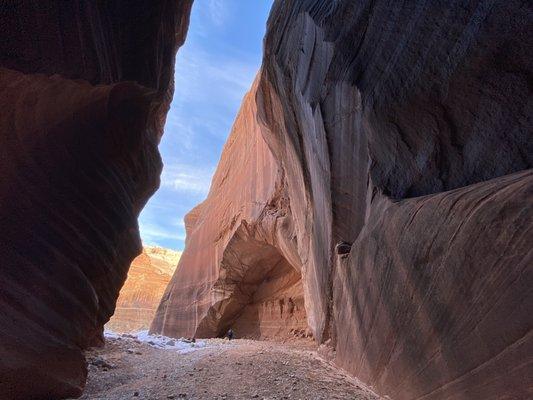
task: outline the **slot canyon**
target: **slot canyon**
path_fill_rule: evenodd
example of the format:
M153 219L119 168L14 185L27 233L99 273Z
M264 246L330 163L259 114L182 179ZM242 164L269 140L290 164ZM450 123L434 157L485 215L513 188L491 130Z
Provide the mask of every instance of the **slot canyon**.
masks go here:
M524 400L533 398L533 35L533 3L520 0L407 0L274 0L266 26L261 67L242 102L204 201L185 216L186 246L182 254L143 245L139 233L138 215L159 186L163 165L158 149L172 97L181 95L179 84L174 89L174 65L187 36L193 0L148 0L66 1L10 0L0 4L0 256L0 399L137 398L243 399L256 398L438 400ZM104 325L120 333L143 329L172 347L185 343L205 349L173 354L126 336L104 338ZM157 379L176 392L159 397L142 394ZM144 380L126 387L132 368L141 368ZM122 359L107 356L120 367L102 362L106 351L124 354ZM237 340L221 340L231 327ZM92 395L101 378L103 395ZM305 351L292 348L291 343L305 343Z

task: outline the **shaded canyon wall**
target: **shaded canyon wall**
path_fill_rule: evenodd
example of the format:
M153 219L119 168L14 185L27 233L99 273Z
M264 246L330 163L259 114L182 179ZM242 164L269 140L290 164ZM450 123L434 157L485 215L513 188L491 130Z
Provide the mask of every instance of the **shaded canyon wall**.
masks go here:
M3 263L0 273L0 392L3 399L48 399L79 395L85 383L86 368L82 350L100 341L103 327L113 313L117 297L132 259L142 251L136 218L148 198L158 187L162 164L157 148L172 94L175 52L186 37L191 1L112 0L104 1L5 1L0 7L0 220L0 253Z
M143 246L142 253L134 259L128 271L127 279L121 289L113 315L105 328L115 332L130 332L149 329L151 323L164 292L177 266L181 253L170 249L153 246Z
M532 334L533 288L533 147L531 85L533 41L529 33L533 20L531 3L516 1L414 1L410 2L305 0L297 2L275 1L268 23L262 71L244 103L224 151L207 200L188 215L186 248L181 263L162 301L151 329L173 336L216 336L243 317L246 331L270 319L264 316L254 325L248 322L249 308L259 298L276 297L278 285L269 289L269 272L281 256L300 276L307 326L317 341L336 348L336 363L372 386L379 393L395 399L525 399L533 396L527 379L533 374L533 339Z

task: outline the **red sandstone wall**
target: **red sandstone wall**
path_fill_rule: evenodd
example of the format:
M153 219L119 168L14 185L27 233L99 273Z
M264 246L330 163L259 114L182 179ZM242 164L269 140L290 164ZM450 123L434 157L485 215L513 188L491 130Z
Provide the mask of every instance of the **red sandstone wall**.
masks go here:
M86 369L82 350L100 340L102 328L113 312L116 300L131 261L141 250L137 224L138 213L158 185L161 163L157 147L173 90L173 68L176 49L185 38L191 1L41 1L29 0L3 3L0 12L0 216L0 254L3 262L0 274L0 392L5 399L48 399L79 395L85 383Z
M292 329L305 327L305 312L302 307L302 295L300 263L291 240L291 227L288 223L286 198L280 190L283 186L283 178L270 150L264 140L256 117L257 113L255 100L257 85L255 84L246 96L224 149L207 199L188 214L185 221L187 232L186 246L177 270L163 297L150 330L166 335L192 337L212 337L224 334L229 327L234 327L237 337L249 336L258 338L284 335ZM289 297L298 303L299 308L291 314L265 312L268 304L281 301L289 302Z
M337 363L383 393L398 399L422 398L435 399L530 399L532 389L527 382L532 370L531 297L533 259L531 201L533 197L533 171L529 170L442 193L393 202L379 195L374 199L368 221L349 254L337 258L334 290L334 312L337 336Z
M336 348L337 362L382 393L396 399L473 399L530 398L533 394L527 381L533 370L533 344L530 317L533 313L532 280L533 183L530 175L533 162L530 89L527 77L533 69L530 54L533 42L528 32L532 22L532 7L522 2L428 2L342 1L333 3L315 0L292 4L276 1L269 20L258 100L260 115L270 129L262 130L284 168L298 247L308 258L302 267L303 275L314 279L307 314L313 316L315 333L320 342L329 338Z
M154 246L143 246L142 253L133 260L129 269L127 278L120 292L113 315L105 327L115 332L131 332L148 329L151 323L163 294L176 268L181 253L173 250Z

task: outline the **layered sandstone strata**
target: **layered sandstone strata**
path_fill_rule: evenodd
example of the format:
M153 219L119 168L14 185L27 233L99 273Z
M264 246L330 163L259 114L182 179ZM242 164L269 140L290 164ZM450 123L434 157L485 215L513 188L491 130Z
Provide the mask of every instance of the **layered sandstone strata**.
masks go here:
M113 331L123 333L148 329L151 323L162 296L177 266L181 253L169 249L153 246L144 246L141 254L135 258L131 264L126 281L120 292L113 316L105 327Z
M173 90L174 59L176 50L185 38L191 1L114 0L102 2L72 1L29 1L4 2L0 7L0 178L0 254L2 258L0 274L0 392L3 399L48 399L79 395L85 383L86 369L82 350L100 341L103 327L113 313L117 297L132 259L142 251L136 217L158 185L161 162L157 147Z
M519 1L439 2L333 1L307 0L298 2L276 1L269 19L262 72L244 103L222 156L208 199L189 214L187 246L178 270L166 292L152 328L168 335L217 335L243 317L247 327L266 325L268 319L258 312L253 325L248 317L258 298L275 297L279 285L267 289L274 260L280 259L300 275L307 323L317 341L335 346L337 363L393 399L473 399L530 398L533 394L526 378L533 373L533 340L530 317L533 313L533 206L533 157L531 87L533 38L529 34L533 13L530 5Z

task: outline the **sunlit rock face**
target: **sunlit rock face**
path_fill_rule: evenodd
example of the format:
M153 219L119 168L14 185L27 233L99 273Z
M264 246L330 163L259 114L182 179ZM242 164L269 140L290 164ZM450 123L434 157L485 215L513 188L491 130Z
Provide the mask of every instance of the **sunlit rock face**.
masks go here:
M475 399L530 398L533 394L526 378L533 373L533 337L530 330L533 311L533 171L531 85L533 37L529 34L533 12L527 2L353 1L306 0L290 2L275 1L268 23L262 72L242 108L219 165L208 199L189 214L187 246L179 268L166 292L152 328L169 335L217 335L233 324L246 332L268 324L268 306L260 305L267 291L273 300L281 292L267 287L272 264L282 257L300 276L307 326L318 342L335 346L337 363L385 395L395 399ZM257 325L250 325L251 315L261 316Z
M79 395L85 383L86 371L83 349L100 341L103 327L113 313L117 297L132 259L141 252L137 221L138 213L158 185L161 162L157 147L173 90L174 53L185 38L191 1L136 1L114 0L102 2L70 1L28 1L3 3L0 9L0 199L0 254L3 261L0 270L0 396L4 399L50 399Z
M257 83L246 96L224 149L207 199L188 214L185 219L187 234L186 246L177 270L163 297L151 329L164 335L192 337L214 337L222 335L232 326L237 337L263 338L284 337L305 332L307 326L301 279L301 263L297 256L290 219L290 209L284 189L283 175L263 137L262 128L257 119L256 93Z
M131 264L126 281L120 292L114 313L110 320L105 327L115 332L129 332L143 330L149 328L162 296L177 266L181 253L169 249L152 246L144 246L141 254L135 258Z

